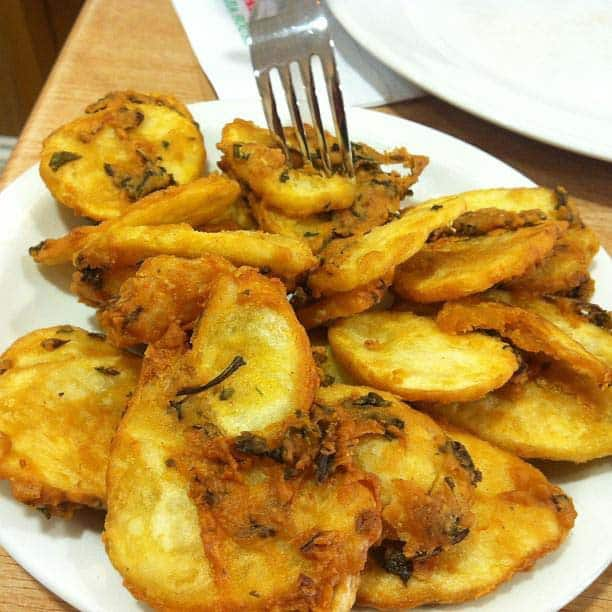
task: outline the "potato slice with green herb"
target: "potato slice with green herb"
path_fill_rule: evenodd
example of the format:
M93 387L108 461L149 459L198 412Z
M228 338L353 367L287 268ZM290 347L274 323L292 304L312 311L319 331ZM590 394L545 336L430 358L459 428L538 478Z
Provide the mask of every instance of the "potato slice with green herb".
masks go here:
M210 254L224 257L236 265L246 265L269 271L284 278L293 278L305 272L316 264L316 259L304 243L288 237L245 230L218 232L199 232L184 223L176 225L120 227L110 232L106 232L88 237L84 248L75 255L75 264L79 270L104 270L117 266L133 265L149 257L160 255L171 255L188 258L197 258Z
M358 604L380 608L411 608L423 605L457 603L475 599L487 594L518 572L530 569L538 559L559 547L573 526L576 514L571 499L559 488L551 484L540 471L516 457L454 427L440 423L447 435L463 445L482 474L482 480L476 489L473 508L474 523L468 536L456 545L431 558L411 561L403 557L393 541L383 541L382 546L371 549L366 570L363 574L358 593Z
M550 221L531 227L525 227L515 230L497 230L481 236L471 237L446 237L427 244L420 252L397 268L393 284L394 291L405 299L420 302L433 302L450 300L485 291L497 283L519 277L550 253L559 237L566 228L566 223Z
M462 301L446 303L437 316L437 323L447 333L468 333L477 330L490 330L495 332L518 348L531 353L542 353L551 358L565 363L577 372L590 378L603 387L612 383L612 368L587 350L579 343L554 324L534 312L506 304L475 298L467 298Z
M51 265L70 262L75 252L83 247L88 237L102 232L113 231L118 227L139 226L154 226L167 224L186 223L192 226L200 226L225 213L239 197L241 187L235 182L222 175L212 174L181 186L169 187L146 196L128 208L121 216L104 222L96 226L77 227L68 234L58 239L48 239L35 246L30 248L30 254L37 262Z
M321 266L310 274L308 282L316 297L350 290L387 275L398 265L410 258L422 248L431 232L437 228L449 224L465 210L465 206L457 199L450 198L442 204L417 206L403 211L402 216L382 226L374 228L364 235L335 240L320 252Z
M346 411L354 421L354 428L366 427L371 420L380 426L380 434L374 430L359 438L351 452L357 467L376 476L380 484L383 527L382 539L400 540L402 554L406 559L425 558L437 555L461 541L469 534L472 521L471 508L475 488L481 477L479 470L463 447L450 439L431 418L409 407L393 395L367 387L334 384L318 390L317 401L326 411Z
M190 348L182 332L172 327L160 342L147 348L140 383L114 441L109 470L109 501L104 540L111 560L135 596L159 608L213 610L325 609L349 612L360 573L369 547L381 534L374 479L356 468L341 469L347 456L340 429L350 435L350 425L329 423L330 415L319 409L311 409L316 380L307 338L287 302L282 285L248 270L221 277L195 330Z
M589 379L579 375L561 363L546 364L529 371L527 382L511 383L479 400L473 402L427 405L427 411L471 432L475 435L524 458L562 461L583 462L602 457L612 455L612 389L601 390Z
M377 312L357 315L339 321L330 327L328 333L329 342L338 361L360 382L395 393L408 400L435 401L458 401L477 398L502 385L511 377L519 365L513 350L499 339L476 333L458 336L442 331L432 319L415 315L409 312Z
M57 129L44 140L40 165L41 177L55 198L79 214L95 220L103 220L118 217L135 201L154 191L173 185L187 183L202 175L206 157L202 137L198 128L186 107L170 96L127 91L112 93L86 109L85 115Z
M83 507L104 508L106 499L105 475L109 456L111 439L137 380L142 359L118 350L105 341L104 336L67 325L35 330L16 341L0 358L0 478L9 480L14 497L19 501L37 508L47 515L71 516L76 509Z

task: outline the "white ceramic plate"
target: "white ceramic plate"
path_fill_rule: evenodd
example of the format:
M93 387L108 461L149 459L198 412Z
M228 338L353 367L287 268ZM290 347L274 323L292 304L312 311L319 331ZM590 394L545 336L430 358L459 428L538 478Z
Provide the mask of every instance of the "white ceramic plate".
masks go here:
M0 209L3 213L0 241L0 277L4 303L0 337L0 349L4 349L18 337L37 327L67 323L93 328L95 324L94 311L78 302L68 291L69 268L39 268L27 254L27 247L46 237L62 235L74 220L70 213L56 205L40 179L36 168L31 168L0 194ZM106 557L100 538L103 520L96 512L83 512L70 522L57 519L47 521L38 513L13 501L5 483L0 486L0 544L31 574L58 595L80 610L102 612L134 611L143 609L121 585L121 580ZM555 482L563 486L574 499L579 514L574 531L561 549L537 564L534 571L518 576L494 594L469 605L469 609L506 610L551 610L559 608L583 590L609 563L612 550L612 474L610 461L599 461L583 466L552 466L550 472ZM475 148L432 129L384 114L354 108L347 113L352 137L382 149L405 144L413 152L429 155L432 161L414 190L416 201L473 188L530 186L530 181L503 163ZM218 158L214 144L219 141L222 125L236 117L250 118L264 125L258 101L232 103L214 102L192 105L192 111L203 130L212 169ZM594 274L600 281L612 272L612 264L603 250L596 259ZM598 293L600 303L612 307L612 295L608 286L608 293Z
M382 62L425 89L455 105L498 124L536 139L587 155L612 161L612 89L609 77L612 64L612 4L607 0L516 0L501 3L486 0L326 0L335 16L354 38Z

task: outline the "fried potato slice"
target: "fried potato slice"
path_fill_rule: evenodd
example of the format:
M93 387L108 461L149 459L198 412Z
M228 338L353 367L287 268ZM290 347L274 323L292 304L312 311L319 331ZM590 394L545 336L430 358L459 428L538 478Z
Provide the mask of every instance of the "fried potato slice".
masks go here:
M528 292L537 294L554 293L565 293L584 283L589 277L588 270L592 260L599 248L599 241L595 233L588 228L570 227L566 233L560 237L553 248L552 252L531 270L520 277L506 284L507 288L514 291Z
M396 394L408 400L435 401L459 401L478 398L506 383L518 367L518 361L510 347L498 339L480 334L457 336L443 332L432 319L415 315L409 312L378 312L362 314L338 321L328 329L329 342L337 359L358 381Z
M358 288L346 292L338 293L320 299L300 307L296 308L296 315L306 329L317 327L339 318L344 318L367 310L382 300L391 282L391 274L385 279L378 279Z
M328 452L337 460L348 454L335 437L338 427L324 428L324 414L309 418L316 379L306 336L287 303L282 286L249 270L220 277L192 339L193 349L188 349L183 334L172 328L160 342L147 348L141 381L115 439L109 469L109 507L104 538L110 558L135 596L160 609L349 610L353 602L356 580L369 547L380 535L374 482L356 470L334 470ZM212 373L216 377L207 385L185 388L209 380Z
M383 538L399 541L403 555L408 559L429 557L455 545L468 535L472 519L470 511L474 488L480 479L480 474L465 449L450 440L435 422L427 416L410 408L392 395L371 388L334 384L318 390L317 401L324 409L346 410L357 423L374 420L383 428L383 435L370 433L361 437L351 452L359 468L376 476L380 482L382 506Z
M520 276L551 252L557 239L566 228L565 222L550 221L531 227L524 227L514 231L499 230L485 235L472 238L442 238L426 245L420 252L397 268L393 284L394 291L405 299L420 302L432 302L450 300L481 292L500 282Z
M30 255L39 263L51 265L70 262L75 252L81 249L90 235L114 230L119 227L157 225L184 223L194 226L200 226L223 214L234 206L239 197L240 189L238 183L222 175L214 174L193 181L185 185L171 187L151 193L132 205L119 216L95 226L85 226L76 228L66 235L57 239L48 239L29 249Z
M373 228L370 232L364 235L335 240L321 251L321 266L310 274L308 283L316 296L347 291L366 284L391 272L395 267L408 259L421 249L431 232L437 228L450 223L465 210L465 206L458 200L450 199L443 204L418 206L405 210L401 217L382 226Z
M571 338L580 344L588 351L612 368L612 317L609 312L597 305L576 299L556 297L539 298L501 291L493 291L486 294L486 297L526 309L546 319L564 332Z
M577 374L563 364L555 363L531 373L527 382L520 384L509 384L475 402L427 405L427 411L471 432L475 435L525 458L561 461L583 462L612 454L612 389L601 390L590 380Z
M337 174L326 176L311 166L293 169L288 166L283 151L277 146L270 146L269 142L263 143L256 135L255 142L249 142L250 130L241 129L247 122L238 120L224 126L221 142L216 146L224 154L219 166L247 184L252 191L270 206L277 208L294 217L305 217L313 214L349 208L356 196L355 179Z
M218 256L208 255L195 259L188 259L163 255L146 259L137 272L123 283L115 299L109 302L97 315L98 321L112 343L119 347L127 347L142 343L149 344L161 339L170 326L174 324L184 329L190 329L200 314L210 294L211 288L221 274L231 273L235 268L228 261Z
M53 195L61 203L94 220L103 220L118 217L135 201L152 192L176 184L187 183L202 175L206 157L202 136L189 111L172 96L126 92L112 92L102 100L87 108L85 115L57 129L44 140L41 156L40 175Z
M267 270L286 278L292 278L305 272L316 264L316 259L304 243L288 237L267 234L255 231L199 232L185 224L157 226L120 227L111 232L90 236L83 249L75 255L75 264L79 270L91 269L95 270L132 265L144 259L158 255L171 255L188 258L197 258L210 254L224 257L236 265L246 265Z
M17 340L0 358L0 478L9 480L14 497L21 502L36 507L47 515L70 516L81 507L103 508L106 501L105 473L110 451L110 443L129 396L136 385L141 359L115 349L100 334L90 333L76 327L64 325L36 330Z
M399 565L396 549L388 545L372 550L358 592L358 604L380 608L411 608L428 604L457 603L475 599L487 594L512 577L516 572L529 570L538 559L559 547L574 524L576 514L571 499L559 488L551 484L540 471L512 455L447 424L441 423L448 436L465 446L483 476L476 490L473 511L475 519L469 535L455 546L430 559L405 564L405 580L388 570Z
M567 191L562 187L551 189L540 187L533 188L488 189L474 190L450 196L445 196L427 201L431 205L442 202L449 198L459 198L465 205L467 211L477 211L493 208L516 213L539 210L550 220L565 220L572 225L580 225L580 219L575 199L568 195Z
M259 229L259 225L254 216L250 206L246 197L242 196L234 200L234 202L227 207L223 213L207 222L197 226L197 230L209 232L239 230L255 230Z
M536 313L515 306L473 298L461 301L447 303L438 314L436 320L441 329L449 333L463 333L481 329L494 331L520 349L532 353L542 353L554 359L568 364L572 369L594 380L600 385L604 386L612 383L612 368L592 354L558 327Z
M290 236L305 240L316 254L333 239L361 235L374 227L382 225L398 215L401 201L409 192L410 186L415 183L422 169L415 170L409 175L401 175L395 172L386 173L375 166L374 169L356 169L357 190L355 200L349 209L328 212L303 218L293 218L276 209L270 207L254 195L250 198L252 210L261 228L269 232Z

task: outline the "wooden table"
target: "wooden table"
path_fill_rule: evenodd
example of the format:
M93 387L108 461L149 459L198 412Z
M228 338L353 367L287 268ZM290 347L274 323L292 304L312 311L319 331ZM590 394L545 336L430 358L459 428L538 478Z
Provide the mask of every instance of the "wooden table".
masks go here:
M86 105L111 90L129 88L145 91L169 91L187 102L216 99L215 93L199 66L169 0L88 0L32 112L13 155L0 179L1 188L38 160L41 140L55 127L79 114ZM432 97L391 105L381 110L423 123L472 143L516 168L537 183L547 186L562 184L573 194L585 200L582 204L583 217L599 234L604 246L612 253L612 164L563 151L512 133L477 118ZM12 610L45 611L65 611L71 609L34 580L0 549L0 612ZM612 567L608 569L593 585L566 607L568 611L597 611L612 610Z

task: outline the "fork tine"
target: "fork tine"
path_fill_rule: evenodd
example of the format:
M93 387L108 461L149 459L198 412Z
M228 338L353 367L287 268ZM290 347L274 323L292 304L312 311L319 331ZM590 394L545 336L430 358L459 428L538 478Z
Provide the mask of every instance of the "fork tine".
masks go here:
M269 130L276 136L280 143L286 158L290 160L289 152L281 122L278 114L270 79L269 70L259 71L255 71L255 77L259 91L265 115Z
M330 45L329 52L320 57L322 63L324 75L336 133L339 141L345 171L350 177L354 176L354 170L352 158L351 146L349 138L342 93L340 86L336 63L333 51L333 44L330 40Z
M311 63L311 57L299 61L299 66L314 127L317 136L323 169L327 175L331 175L331 164L321 116L315 89Z
M278 68L281 80L285 93L288 107L293 125L295 129L297 138L301 152L305 160L310 158L309 148L298 104L297 103L293 82L289 66L283 66Z

